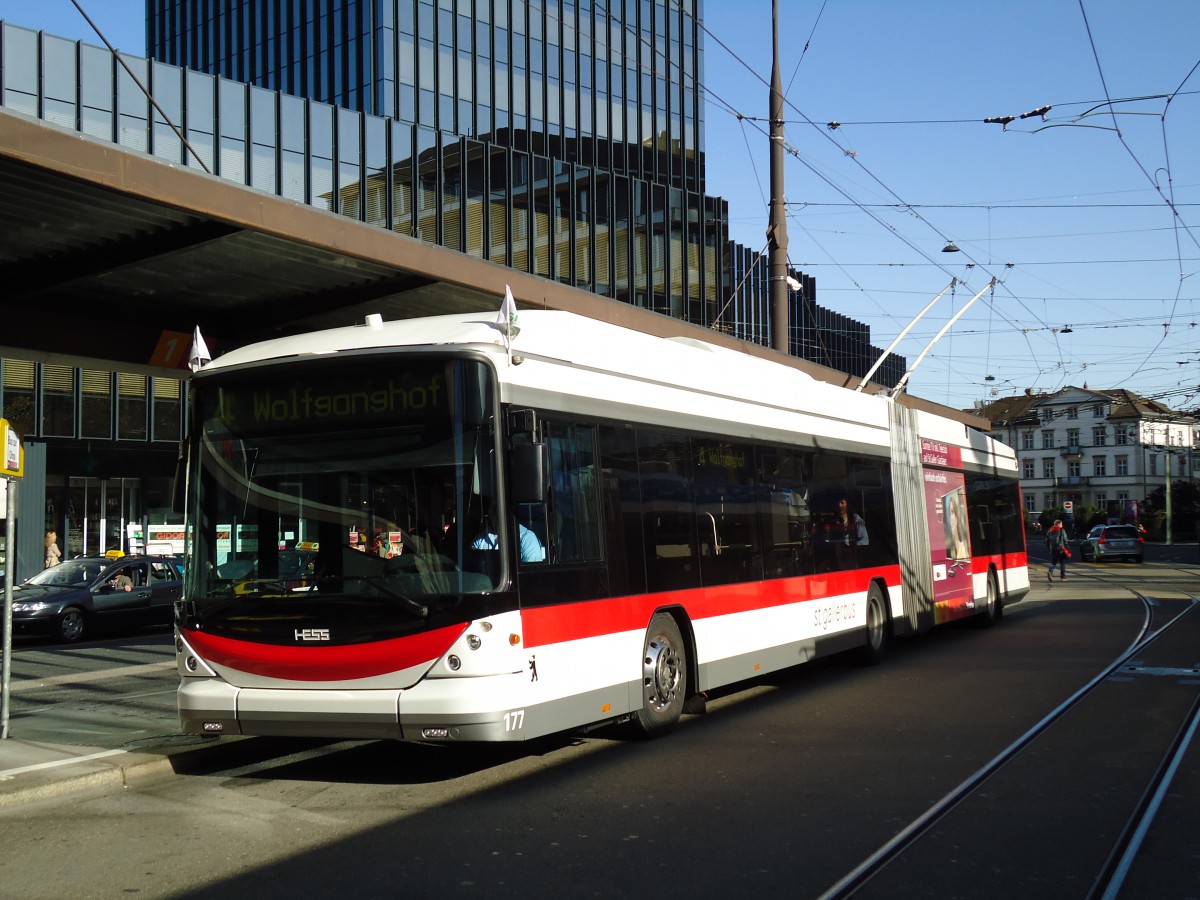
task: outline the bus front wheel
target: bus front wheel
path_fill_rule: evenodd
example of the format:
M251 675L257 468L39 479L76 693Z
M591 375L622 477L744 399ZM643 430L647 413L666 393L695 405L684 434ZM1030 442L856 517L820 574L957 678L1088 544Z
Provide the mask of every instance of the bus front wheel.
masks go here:
M670 731L677 725L683 709L686 692L686 648L679 628L674 618L667 613L658 613L652 618L646 633L642 663L642 708L634 713L633 721L638 731L645 737L657 737Z

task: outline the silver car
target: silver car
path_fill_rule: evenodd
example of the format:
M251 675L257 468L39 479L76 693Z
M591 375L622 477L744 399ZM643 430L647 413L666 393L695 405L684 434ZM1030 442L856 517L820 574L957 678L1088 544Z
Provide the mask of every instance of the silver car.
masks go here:
M1097 525L1079 543L1080 560L1100 562L1109 559L1130 559L1141 564L1143 560L1144 542L1137 528L1132 525Z

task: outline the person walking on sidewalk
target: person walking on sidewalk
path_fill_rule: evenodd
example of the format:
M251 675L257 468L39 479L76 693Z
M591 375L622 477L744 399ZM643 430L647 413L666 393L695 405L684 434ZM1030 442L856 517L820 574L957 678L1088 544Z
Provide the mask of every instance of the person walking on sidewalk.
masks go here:
M1047 582L1053 582L1053 574L1056 564L1059 568L1061 581L1066 581L1066 561L1068 557L1067 536L1061 519L1056 519L1046 534L1046 544L1049 551L1049 563L1047 573Z

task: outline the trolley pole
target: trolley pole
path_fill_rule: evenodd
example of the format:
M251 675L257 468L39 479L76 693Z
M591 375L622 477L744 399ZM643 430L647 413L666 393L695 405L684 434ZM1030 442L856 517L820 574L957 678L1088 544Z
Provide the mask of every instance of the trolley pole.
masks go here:
M788 274L788 245L784 191L784 108L782 86L779 64L778 0L772 0L773 59L770 92L770 218L768 230L769 260L769 281L772 310L772 345L775 350L788 354L790 349L789 331Z

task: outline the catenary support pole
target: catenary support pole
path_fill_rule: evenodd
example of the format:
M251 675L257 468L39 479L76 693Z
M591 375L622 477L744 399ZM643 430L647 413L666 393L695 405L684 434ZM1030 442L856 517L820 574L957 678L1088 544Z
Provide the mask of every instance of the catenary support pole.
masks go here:
M787 236L784 185L784 106L779 61L778 0L772 0L772 24L773 58L770 91L770 220L768 230L769 254L769 290L772 312L772 348L786 354L790 349L788 286L788 240Z

